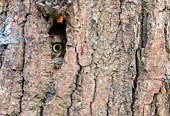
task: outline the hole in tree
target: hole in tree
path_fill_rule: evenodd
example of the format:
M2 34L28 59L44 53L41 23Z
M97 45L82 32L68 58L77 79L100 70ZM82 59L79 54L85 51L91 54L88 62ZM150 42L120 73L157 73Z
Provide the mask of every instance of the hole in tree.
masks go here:
M65 20L64 16L61 15L59 16L53 20L53 24L50 29L48 33L50 35L61 35L66 37L66 18Z
M50 29L49 30L48 35L49 33L51 44L51 48L53 52L52 53L52 59L55 65L54 68L57 69L60 67L61 67L62 64L64 60L64 56L66 51L66 44L67 40L66 35L66 20L64 16L60 15L58 17L53 20L53 23Z

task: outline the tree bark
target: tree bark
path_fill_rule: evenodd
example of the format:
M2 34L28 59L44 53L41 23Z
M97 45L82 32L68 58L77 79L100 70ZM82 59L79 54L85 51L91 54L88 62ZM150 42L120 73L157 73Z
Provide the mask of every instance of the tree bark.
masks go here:
M170 116L170 24L170 0L76 0L1 0L0 3L0 116L92 116ZM56 42L62 42L62 56L54 54L51 43L54 39L55 35L51 35L50 28L53 32L58 31L65 33L61 40ZM67 23L62 26L53 24L59 16L63 16ZM59 65L55 66L57 61L61 61ZM57 23L63 22L61 18Z

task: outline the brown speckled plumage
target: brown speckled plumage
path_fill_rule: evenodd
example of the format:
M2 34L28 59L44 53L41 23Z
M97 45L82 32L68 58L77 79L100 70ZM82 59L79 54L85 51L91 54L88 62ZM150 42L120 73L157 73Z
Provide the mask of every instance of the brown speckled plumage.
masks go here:
M61 66L63 62L65 51L66 37L65 37L61 35L53 35L51 36L50 37L50 45L52 57L52 61L54 62L55 69L56 68L62 67ZM53 44L55 44L56 43L63 45L62 46L62 50L58 52L57 53L53 51Z

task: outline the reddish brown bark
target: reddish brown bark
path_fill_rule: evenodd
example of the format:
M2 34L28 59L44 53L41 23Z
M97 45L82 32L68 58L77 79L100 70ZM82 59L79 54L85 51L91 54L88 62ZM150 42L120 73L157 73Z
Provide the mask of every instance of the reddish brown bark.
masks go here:
M82 1L66 0L57 1L47 0L24 0L20 1L14 0L1 0L0 3L0 91L0 116L10 115L11 116L17 115L28 116L120 116L166 116L170 115L170 72L169 68L170 66L169 58L170 50L169 46L170 20L170 2L167 0L152 0L154 1L140 0L86 0ZM53 24L54 19L59 23L63 22L57 17L62 15L66 20L66 35L67 39L63 42L67 48L63 59L61 56L58 60L64 59L61 66L55 68L56 59L60 56L53 53L50 40L53 36L49 31ZM63 27L60 29L63 31ZM55 55L55 58L51 57Z

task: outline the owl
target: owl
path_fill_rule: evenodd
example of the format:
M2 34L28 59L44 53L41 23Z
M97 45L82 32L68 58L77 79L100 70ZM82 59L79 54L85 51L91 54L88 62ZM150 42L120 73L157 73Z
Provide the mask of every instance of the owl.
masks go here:
M66 42L66 37L62 35L51 35L50 38L50 45L51 51L52 61L54 64L54 68L56 69L60 68L62 64L64 59L64 55L66 51L66 44L65 46Z

